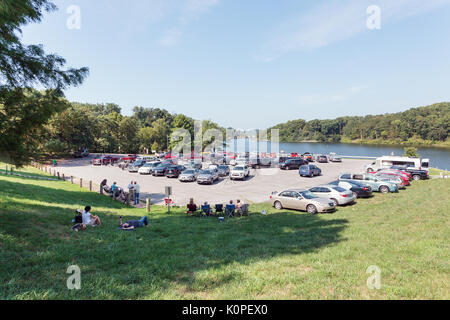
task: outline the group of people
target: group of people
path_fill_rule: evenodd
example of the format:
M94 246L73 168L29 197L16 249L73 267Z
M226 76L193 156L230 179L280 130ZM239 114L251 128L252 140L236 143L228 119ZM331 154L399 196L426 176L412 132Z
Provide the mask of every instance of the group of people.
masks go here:
M91 206L86 206L84 210L77 210L77 215L74 221L75 223L71 229L77 232L81 230L85 230L89 226L95 227L96 226L100 226L101 222L99 217L91 214L91 210L92 210ZM120 216L119 221L119 229L124 230L134 230L134 229L146 226L146 228L149 224L148 218L145 216L139 220L131 220L124 223L122 220L122 216Z
M127 194L124 190L124 189L118 186L117 182L113 182L112 186L110 188L107 184L107 179L104 179L101 183L101 187L105 192L109 193L112 197L121 201L126 204L127 198ZM134 197L129 199L134 202L134 206L135 205L139 204L140 198L140 185L135 181L131 181L129 185L128 186L128 193L134 195L132 196Z
M241 216L245 213L244 209L247 205L242 201L238 199L235 204L232 199L225 207L225 211L223 211L223 204L216 205L216 213L220 213L223 212L228 215L233 216L237 214ZM199 210L206 215L211 216L215 214L210 204L206 202L199 207L195 203L192 197L187 205L187 209L186 214L190 215L195 213Z

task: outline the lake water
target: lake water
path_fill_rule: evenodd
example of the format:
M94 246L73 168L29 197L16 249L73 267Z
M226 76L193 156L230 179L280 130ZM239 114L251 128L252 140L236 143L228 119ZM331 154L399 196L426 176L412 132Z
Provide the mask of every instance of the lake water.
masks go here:
M315 154L329 154L331 151L344 156L358 156L379 157L385 155L391 155L402 156L404 152L403 146L368 145L352 144L336 144L314 143L280 143L280 151L284 151L288 153L293 152L303 153L308 152ZM450 149L440 148L417 148L420 157L430 159L430 166L436 168L445 170L450 169Z
M402 156L404 152L404 146L371 145L334 143L308 143L279 143L279 152L283 151L287 153L296 152L300 154L307 152L314 154L328 154L332 152L342 156L355 156L378 157L385 155L391 155ZM450 149L442 148L431 148L423 147L421 148L417 148L420 157L430 159L430 166L444 170L450 170ZM235 150L244 151L257 151L256 140L238 139L228 143L229 147L234 145ZM260 142L259 151L268 151L266 150L261 150L266 148L270 151L270 142L267 143L267 148L265 142Z

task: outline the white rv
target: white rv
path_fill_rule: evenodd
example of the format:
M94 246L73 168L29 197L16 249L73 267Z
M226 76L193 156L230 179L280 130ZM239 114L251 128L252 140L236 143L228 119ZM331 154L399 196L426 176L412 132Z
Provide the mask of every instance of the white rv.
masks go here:
M414 158L410 157L390 156L383 156L378 158L372 163L365 166L367 172L376 171L380 169L389 168L392 166L405 166L410 167L421 170L429 170L429 159Z

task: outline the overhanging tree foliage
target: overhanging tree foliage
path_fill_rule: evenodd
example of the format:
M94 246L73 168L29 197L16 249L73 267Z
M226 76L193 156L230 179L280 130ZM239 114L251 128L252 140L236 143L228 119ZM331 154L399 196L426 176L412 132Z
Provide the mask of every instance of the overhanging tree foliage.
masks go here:
M41 45L25 45L20 42L21 27L29 23L36 23L41 21L43 13L56 10L56 6L48 0L1 0L0 5L0 155L2 159L20 166L38 156L39 152L33 143L36 139L39 131L52 115L63 110L69 105L64 99L64 89L81 84L88 73L88 68L64 68L66 62L64 58L54 54L46 54ZM40 92L33 91L38 86L45 89Z

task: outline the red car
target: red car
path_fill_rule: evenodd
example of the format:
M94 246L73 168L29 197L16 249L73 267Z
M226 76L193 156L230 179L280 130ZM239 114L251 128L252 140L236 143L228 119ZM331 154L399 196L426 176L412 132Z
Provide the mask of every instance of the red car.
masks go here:
M134 155L130 154L125 157L123 157L119 160L128 162L132 163L130 162L135 162L137 158L137 155Z
M103 165L112 164L120 160L120 158L116 156L105 155L107 156L103 156L97 157L92 161L93 165Z
M292 152L291 151L290 156L294 158L294 157L298 157L299 156L297 152Z

